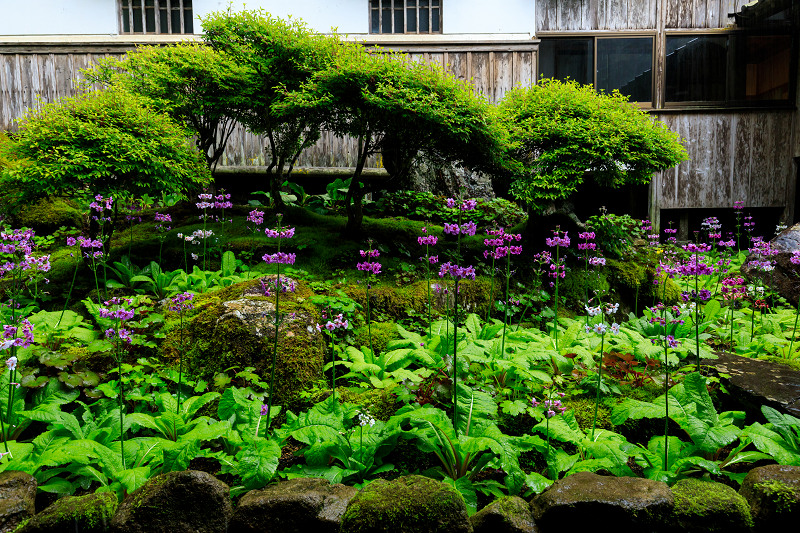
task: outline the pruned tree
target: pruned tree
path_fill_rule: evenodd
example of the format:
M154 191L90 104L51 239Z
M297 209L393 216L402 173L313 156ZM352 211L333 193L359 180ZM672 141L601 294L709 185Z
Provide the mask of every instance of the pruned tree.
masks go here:
M139 47L121 59L105 58L92 68L85 71L87 81L122 88L151 100L155 108L167 113L196 133L196 144L201 153L205 154L207 165L213 170L224 152L228 140L236 124L236 118L245 112L248 106L247 90L252 81L252 70L229 55L202 44L193 42L183 42L167 46L147 46Z
M535 210L546 202L564 199L578 190L588 175L598 183L611 187L649 182L654 172L673 167L688 158L678 135L628 101L626 97L617 92L610 94L596 92L592 86L583 86L575 82L544 79L531 88L516 88L506 94L498 106L500 119L512 138L507 151L515 169L497 189L509 189L511 194Z
M425 63L409 63L406 55L380 51L367 52L360 44L343 43L329 68L315 73L301 89L288 94L279 108L289 113L306 113L317 116L323 128L342 136L349 136L357 140L356 166L346 200L348 218L346 232L359 232L363 221L362 200L367 188L362 177L363 170L370 155L380 152L388 153L395 169L408 168L412 160L421 155L440 161L469 164L475 167L493 168L501 163L504 134L493 117L486 101L474 94L470 88L433 65Z
M213 13L202 20L205 41L216 50L226 53L251 71L250 81L242 94L249 105L237 118L251 133L264 136L267 142L266 150L269 158L268 173L271 197L278 208L284 207L280 192L281 183L289 179L300 152L316 143L320 136L319 116L296 109L278 108L286 94L296 90L316 72L326 68L336 51L338 40L335 36L327 36L314 33L300 21L278 19L263 11L245 11L236 13L230 11Z

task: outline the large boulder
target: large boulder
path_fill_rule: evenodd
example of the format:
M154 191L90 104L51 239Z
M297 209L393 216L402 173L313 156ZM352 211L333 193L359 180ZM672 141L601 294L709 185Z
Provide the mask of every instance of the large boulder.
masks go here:
M465 504L460 493L450 486L441 482L418 475L408 475L391 481L377 480L369 484L351 500L342 519L341 533L471 533L472 529Z
M14 531L20 523L34 515L35 509L35 499L37 488L36 480L29 474L23 472L6 470L0 473L0 533Z
M244 495L239 502L230 523L230 530L242 533L269 531L279 531L283 533L305 533L311 531L318 533L338 533L341 520L349 502L357 494L357 489L339 484L331 485L327 480L316 478L298 478L269 486L262 490L253 490Z
M749 472L743 481L739 493L749 502L756 525L761 529L769 531L791 531L796 529L800 523L800 466L776 465L769 465L755 468Z
M185 359L188 370L206 380L231 367L253 367L265 382L269 379L274 342L276 309L274 287L276 276L272 276L241 283L198 297L187 320L184 345L188 347ZM316 306L309 301L312 293L305 283L282 276L282 283L292 283L297 289L293 292L280 293L280 304L281 319L275 377L276 403L291 407L297 393L321 377L324 360L323 340L314 327L320 320ZM167 358L177 358L180 344L180 329L174 326L161 349ZM265 296L261 281L272 285L270 296Z
M536 524L544 531L555 531L561 529L569 531L594 530L600 524L612 525L615 532L628 532L635 533L658 530L669 517L674 505L674 498L668 486L663 482L637 478L601 476L590 472L580 472L556 482L543 492L531 500L531 507Z
M108 531L113 516L118 504L116 495L111 492L103 492L74 497L66 496L59 499L44 510L31 518L22 528L18 529L16 533L62 533L68 531L78 531L82 533L100 533Z
M181 532L204 533L227 533L232 509L228 485L209 474L201 471L186 470L188 471L170 472L153 477L144 485L129 495L120 505L111 523L113 532L121 533L174 533Z
M674 523L680 530L688 533L743 532L749 531L753 524L749 503L731 487L718 483L693 479L685 479L676 483L671 489L675 499L674 516Z
M537 529L532 516L529 504L521 498L516 496L509 496L497 500L488 505L469 518L475 533L537 533Z

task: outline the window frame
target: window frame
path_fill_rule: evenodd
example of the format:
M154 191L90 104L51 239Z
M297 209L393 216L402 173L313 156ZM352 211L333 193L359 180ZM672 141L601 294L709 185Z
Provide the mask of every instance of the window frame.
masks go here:
M439 27L437 31L420 32L419 15L419 0L368 0L367 5L367 21L368 33L371 35L439 35L443 33L443 6L444 0L437 0L439 5L437 7L439 14ZM408 31L406 13L409 8L406 1L414 1L416 13L416 31ZM392 31L388 33L381 31L382 27L384 6L385 2L389 3L389 9L392 14L392 20L391 25ZM394 31L395 25L394 17L397 10L396 3L400 3L402 6L404 32L400 33ZM378 15L378 32L372 32L372 19L373 11L377 11ZM433 6L429 4L434 0L428 0L429 17L428 18L429 28L431 28L433 21ZM373 9L372 2L378 1L378 7Z
M153 0L153 6L146 6L147 0L117 0L119 35L194 35L194 7L189 0ZM147 31L147 9L152 9L153 14L154 31ZM180 31L173 31L172 15L174 11L178 11ZM138 19L141 25L142 31L134 31L137 19L134 15L135 4L139 4L138 8L139 12ZM167 27L165 31L161 31L161 10L166 11ZM125 31L126 10L129 31ZM187 21L191 26L191 32L186 32ZM186 3L191 4L186 7Z
M539 40L550 39L588 39L592 41L592 84L596 92L598 78L597 71L598 49L597 40L633 38L649 38L651 42L651 82L650 99L646 101L632 101L631 103L645 109L654 109L658 88L656 84L657 79L656 75L657 61L656 57L658 33L654 31L634 31L630 32L541 32L536 35ZM541 57L537 61L537 80L541 79L542 75L541 68Z
M756 29L743 29L715 31L681 30L664 31L663 60L663 80L659 95L662 103L662 109L667 110L696 109L726 109L793 108L795 104L797 87L797 63L799 38L792 35L790 31L782 31L775 33L772 28L766 29L762 28ZM666 60L667 39L671 37L692 37L715 37L724 36L726 40L725 94L723 100L704 100L676 101L667 99L667 80L668 76ZM744 37L748 35L789 35L791 40L790 49L788 89L788 95L786 99L770 99L758 100L736 99L733 95L733 85L736 81L731 79L735 75L737 64L732 63L732 58L737 54L734 50L736 37Z

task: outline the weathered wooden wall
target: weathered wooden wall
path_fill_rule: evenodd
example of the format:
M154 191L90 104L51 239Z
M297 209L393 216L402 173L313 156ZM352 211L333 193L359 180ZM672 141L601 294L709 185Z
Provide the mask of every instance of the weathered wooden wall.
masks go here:
M16 130L15 119L22 117L27 109L36 105L38 99L47 102L79 92L75 84L82 79L80 70L89 66L101 57L124 55L127 47L87 47L82 51L74 47L61 51L56 47L5 47L0 44L0 129ZM536 70L536 44L532 41L491 44L483 43L444 43L433 46L409 45L403 47L412 61L426 60L443 66L461 80L472 82L473 86L491 101L496 102L510 89L517 84L529 86L534 82ZM302 167L354 167L357 151L354 141L324 134L317 144L303 153L297 164ZM225 166L265 165L263 140L246 132L243 128L238 128L231 138L221 163ZM380 166L379 158L371 158L370 166Z
M728 14L740 10L742 6L752 0L557 0L538 0L536 6L536 32L599 30L627 30L684 29L721 28L730 25Z

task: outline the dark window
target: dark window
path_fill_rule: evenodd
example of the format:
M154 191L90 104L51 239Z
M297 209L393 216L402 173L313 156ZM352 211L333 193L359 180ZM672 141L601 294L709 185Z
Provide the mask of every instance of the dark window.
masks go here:
M762 104L769 102L785 102L791 99L791 78L792 38L790 34L762 34L749 31L720 35L666 36L665 103L695 102L734 105Z
M593 84L597 90L608 92L618 90L633 101L644 102L652 102L652 89L653 37L632 37L608 38L588 37L586 38L542 38L539 50L540 77L554 78L562 80L571 79L583 84Z
M666 38L665 91L665 101L670 102L694 102L698 101L721 102L725 100L727 69L728 35L703 35L701 36L675 36Z
M121 34L139 33L170 34L193 34L192 0L119 0L120 10Z
M369 4L370 16L370 33L402 34L407 33L441 33L441 0L370 0Z

